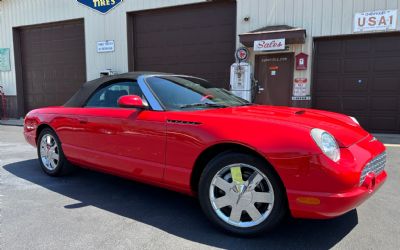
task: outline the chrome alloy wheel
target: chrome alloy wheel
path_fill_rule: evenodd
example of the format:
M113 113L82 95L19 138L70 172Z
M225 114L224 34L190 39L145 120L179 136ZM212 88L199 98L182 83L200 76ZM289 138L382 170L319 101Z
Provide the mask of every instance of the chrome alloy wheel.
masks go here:
M227 223L234 226L244 228L256 226L266 220L272 210L274 203L274 192L271 184L266 175L256 168L246 164L239 163L228 165L223 168L213 177L209 191L209 197L213 208L218 217Z
M53 171L57 166L59 162L60 154L59 156L59 151L57 143L55 139L52 135L48 134L45 134L42 138L40 144L40 158L43 164L48 170Z

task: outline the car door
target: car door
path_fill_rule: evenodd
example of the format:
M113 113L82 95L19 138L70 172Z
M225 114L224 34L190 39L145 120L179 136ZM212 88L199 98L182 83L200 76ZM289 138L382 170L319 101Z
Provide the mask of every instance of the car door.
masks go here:
M141 90L137 83L132 81L118 81L106 85L96 91L88 100L79 117L80 125L84 127L78 139L81 151L86 153L82 158L85 165L93 166L100 169L129 177L144 179L152 181L162 181L165 161L166 127L163 113L151 110L151 108L147 110L122 108L119 107L117 102L120 97L128 94L141 96L145 104L147 103Z

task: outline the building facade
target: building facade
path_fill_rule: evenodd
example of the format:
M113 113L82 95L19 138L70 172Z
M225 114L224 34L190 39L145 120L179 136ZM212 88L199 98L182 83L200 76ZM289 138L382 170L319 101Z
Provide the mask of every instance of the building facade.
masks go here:
M256 103L319 108L348 114L357 117L363 126L372 131L400 133L400 37L397 11L400 6L400 0L219 0L212 1L196 0L103 0L97 1L56 0L0 0L0 84L3 88L7 99L7 117L20 117L33 108L51 105L62 105L85 81L98 78L101 72L108 69L118 72L135 71L156 71L189 74L209 79L219 87L229 88L230 65L235 62L234 54L237 48L244 46L249 50L249 63L254 76L253 97ZM104 14L84 4L105 5L113 8Z

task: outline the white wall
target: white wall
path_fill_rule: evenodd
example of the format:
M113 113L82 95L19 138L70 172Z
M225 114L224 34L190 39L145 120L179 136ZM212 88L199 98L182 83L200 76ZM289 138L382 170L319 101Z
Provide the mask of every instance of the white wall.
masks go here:
M97 78L100 71L107 68L111 68L121 72L128 71L127 35L126 28L126 12L186 4L201 2L206 0L125 0L118 6L105 15L99 13L72 0L1 0L0 5L0 48L11 48L11 58L12 72L0 72L0 84L4 84L7 95L16 95L15 72L12 33L12 28L21 26L81 18L85 18L85 27L87 75L88 80ZM311 55L312 49L312 37L345 34L352 34L353 17L354 13L358 12L385 9L397 9L400 5L400 0L237 0L237 34L243 33L266 26L283 24L305 28L307 32L307 44L291 46L291 50L297 53L303 51ZM115 40L116 49L114 53L97 54L95 42L100 40ZM310 77L311 70L303 72L295 72L295 77ZM247 16L251 17L247 23L242 19Z
M86 51L87 79L90 80L98 77L100 71L109 68L122 72L128 71L127 35L126 20L126 12L156 8L201 2L205 0L125 0L118 6L105 15L97 12L87 7L80 4L74 0L2 0L0 3L0 48L11 48L11 66L12 70L9 72L0 72L0 84L4 86L7 95L16 95L14 52L13 43L12 28L15 27L81 18L85 18L85 35ZM101 40L115 40L115 52L98 54L96 50L96 42Z

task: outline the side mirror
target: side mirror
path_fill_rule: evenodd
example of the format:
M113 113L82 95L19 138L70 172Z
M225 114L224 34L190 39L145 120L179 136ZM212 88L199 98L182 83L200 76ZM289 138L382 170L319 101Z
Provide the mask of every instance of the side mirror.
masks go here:
M121 96L118 100L118 105L123 108L132 108L143 109L147 109L148 107L144 105L142 100L139 96L135 95L123 95L125 96Z

